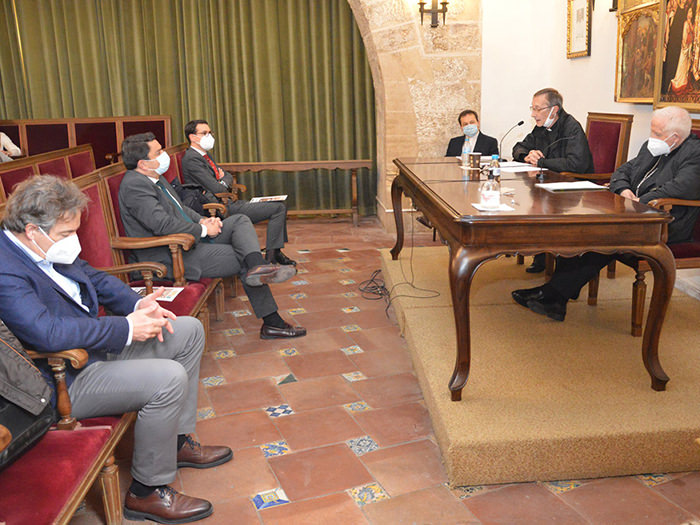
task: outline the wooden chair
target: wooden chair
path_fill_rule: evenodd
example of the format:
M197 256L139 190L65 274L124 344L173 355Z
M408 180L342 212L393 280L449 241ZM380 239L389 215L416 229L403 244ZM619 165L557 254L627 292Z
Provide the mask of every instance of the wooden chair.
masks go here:
M644 315L645 298L646 292L645 274L652 270L646 260L642 259L624 261L635 270L635 281L633 285L631 323L631 334L636 337L642 336L642 326ZM668 246L674 257L676 269L700 268L700 215L698 215L691 240L687 242L670 244ZM669 211L674 205L679 206L700 207L700 201L664 198L648 202L652 206ZM597 297L599 276L589 281L588 296L588 305L597 305Z
M133 412L118 416L91 418L78 421L71 415L72 408L65 381L66 360L75 368L83 368L88 358L86 350L74 349L61 352L44 354L28 351L32 359L48 359L56 382L57 406L60 418L55 428L49 431L31 448L0 473L0 520L4 523L40 523L67 524L94 482L99 478L105 514L105 520L108 525L118 525L122 523L122 505L120 495L118 469L114 459L115 448L137 416Z

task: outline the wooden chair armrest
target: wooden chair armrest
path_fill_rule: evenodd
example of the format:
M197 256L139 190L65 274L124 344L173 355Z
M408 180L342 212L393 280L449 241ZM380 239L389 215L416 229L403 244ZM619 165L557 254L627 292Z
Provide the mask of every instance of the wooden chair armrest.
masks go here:
M216 203L209 203L207 204L203 204L204 209L209 211L210 216L214 217L218 214L216 213L220 213L224 216L226 216L226 208L224 204Z
M0 453L4 451L8 446L12 439L12 435L8 428L0 424Z
M193 235L183 233L154 237L117 237L111 239L111 247L118 249L138 249L174 245L182 247L185 250L189 250L193 245L195 241Z
M127 276L131 272L140 271L145 284L146 294L153 293L153 279L154 275L160 279L167 273L167 269L164 264L147 261L143 262L131 263L123 265L118 265L110 267L97 269L113 275L120 276ZM129 284L129 279L126 277L122 279L126 284Z
M88 354L84 349L80 348L72 349L55 352L39 352L27 349L27 353L32 360L41 359L68 359L73 367L77 369L84 367L87 363L88 359Z
M114 153L109 153L105 155L105 159L107 160L109 164L113 164L118 162L121 155L121 153L119 152L112 152Z
M608 181L611 177L613 173L587 173L581 174L583 173L565 172L561 172L561 174L577 178L588 180L603 180Z
M673 205L695 207L700 207L700 200L690 200L670 198L660 198L652 200L647 203L651 206L662 209L667 211L671 210Z

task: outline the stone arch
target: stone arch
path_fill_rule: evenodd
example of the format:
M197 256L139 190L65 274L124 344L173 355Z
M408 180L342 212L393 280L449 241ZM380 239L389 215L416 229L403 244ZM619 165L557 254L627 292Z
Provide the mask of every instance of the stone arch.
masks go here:
M459 132L456 118L460 111L468 107L480 110L481 88L481 0L453 0L449 3L446 24L432 29L428 23L421 26L417 0L348 0L363 39L372 74L375 93L378 183L377 192L377 215L387 229L393 229L393 219L386 213L391 207L389 187L397 171L391 160L397 157L438 157L444 155L448 139Z

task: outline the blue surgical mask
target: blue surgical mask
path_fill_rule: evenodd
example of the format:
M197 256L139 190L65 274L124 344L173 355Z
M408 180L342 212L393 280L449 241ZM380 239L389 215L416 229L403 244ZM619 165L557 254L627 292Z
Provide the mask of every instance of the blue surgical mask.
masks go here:
M479 132L478 128L476 124L471 124L463 127L463 133L468 137L473 137Z

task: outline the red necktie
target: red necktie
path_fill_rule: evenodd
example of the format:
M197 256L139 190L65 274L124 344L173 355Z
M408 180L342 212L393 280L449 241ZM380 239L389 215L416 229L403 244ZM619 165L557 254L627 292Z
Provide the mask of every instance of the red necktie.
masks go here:
M219 180L224 176L220 174L219 170L217 167L210 157L206 154L203 154L204 157L214 172L216 179Z

